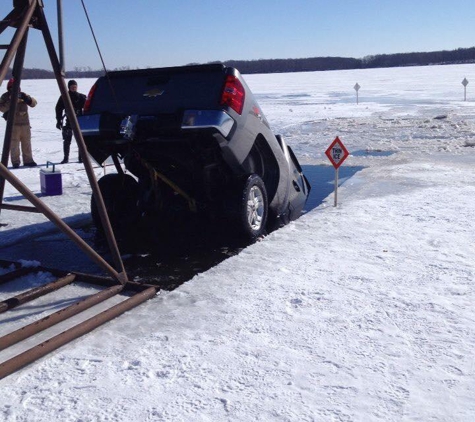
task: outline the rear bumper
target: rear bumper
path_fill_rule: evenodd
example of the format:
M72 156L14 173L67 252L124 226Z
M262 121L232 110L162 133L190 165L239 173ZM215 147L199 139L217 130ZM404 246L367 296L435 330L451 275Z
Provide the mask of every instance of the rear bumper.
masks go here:
M225 137L227 137L231 131L235 123L231 116L229 116L224 110L185 110L183 118L181 128L183 130L210 129L214 129L220 132Z
M90 136L106 138L115 137L130 139L134 139L135 128L138 120L146 118L150 119L153 116L146 116L142 117L138 115L128 116L124 119L119 116L106 113L100 114L78 116L78 118L81 130L84 136ZM188 131L210 129L215 130L220 133L223 137L227 138L236 123L233 118L223 110L185 110L183 116L181 124L181 130Z
M100 132L100 114L94 114L96 115L78 116L78 120L81 131L84 136L99 136Z
M99 114L85 115L78 116L78 122L83 136L88 137L99 137L103 139L113 139L120 138L119 130L120 128L121 116L110 113L103 113Z

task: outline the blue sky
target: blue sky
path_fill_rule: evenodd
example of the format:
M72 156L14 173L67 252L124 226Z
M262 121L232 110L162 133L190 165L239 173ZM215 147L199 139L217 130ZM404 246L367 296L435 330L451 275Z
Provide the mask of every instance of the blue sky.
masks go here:
M440 0L266 0L255 1L174 0L84 0L102 52L107 68L130 67L156 67L182 65L193 62L204 63L215 60L275 58L293 58L327 56L335 56L360 58L368 55L418 51L448 50L475 46L475 2L471 0L444 1ZM78 67L101 68L101 63L80 0L63 0L64 24L66 52L66 70L73 70ZM31 31L25 67L51 68L43 42L38 31ZM50 29L55 39L57 35L56 0L43 0ZM2 0L0 7L2 18L12 9L12 0ZM0 44L8 43L13 33L6 31L1 35Z

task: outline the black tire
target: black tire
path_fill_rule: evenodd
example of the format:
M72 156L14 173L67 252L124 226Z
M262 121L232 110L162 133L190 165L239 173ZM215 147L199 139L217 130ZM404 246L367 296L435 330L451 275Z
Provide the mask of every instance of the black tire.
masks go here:
M255 240L265 233L266 224L268 216L268 201L266 189L263 181L258 175L254 174L246 179L243 185L241 193L240 201L238 205L238 212L237 219L239 232L251 241Z
M132 176L124 174L108 174L101 178L98 182L109 218L112 227L115 232L123 233L128 232L135 227L140 217L139 211L137 206L138 198L138 183ZM94 193L91 198L91 215L93 222L99 231L103 231L102 223L100 217Z

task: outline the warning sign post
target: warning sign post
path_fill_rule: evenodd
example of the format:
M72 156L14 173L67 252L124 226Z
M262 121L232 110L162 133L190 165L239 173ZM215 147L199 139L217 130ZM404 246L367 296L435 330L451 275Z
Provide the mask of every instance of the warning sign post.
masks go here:
M339 168L349 155L349 152L341 141L338 136L337 136L325 152L325 153L331 162L335 169L335 183L334 202L334 206L337 207L338 183L338 174Z

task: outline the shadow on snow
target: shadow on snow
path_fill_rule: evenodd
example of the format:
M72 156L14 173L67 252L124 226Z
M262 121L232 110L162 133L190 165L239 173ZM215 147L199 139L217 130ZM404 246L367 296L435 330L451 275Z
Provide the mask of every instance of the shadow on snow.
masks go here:
M189 222L181 225L171 234L158 239L151 244L147 243L139 236L134 239L118 239L119 247L123 256L125 267L130 280L156 284L167 289L171 289L216 265L228 257L238 254L247 244L238 239L228 239L220 228L190 220ZM11 260L37 260L44 266L73 271L96 273L102 273L100 269L64 235L51 227L51 223L45 223L45 229L40 231L37 226L33 231L31 226L18 229L20 241L0 249L0 259ZM333 192L335 172L333 166L313 165L301 166L312 188L304 211L308 212L320 205L326 197ZM77 233L106 259L110 261L108 249L103 239L98 236L89 219L84 223L79 227L75 224ZM341 167L339 173L340 185L364 167ZM23 231L25 234L33 232L38 234L22 237ZM74 216L65 220L74 221L78 217Z

